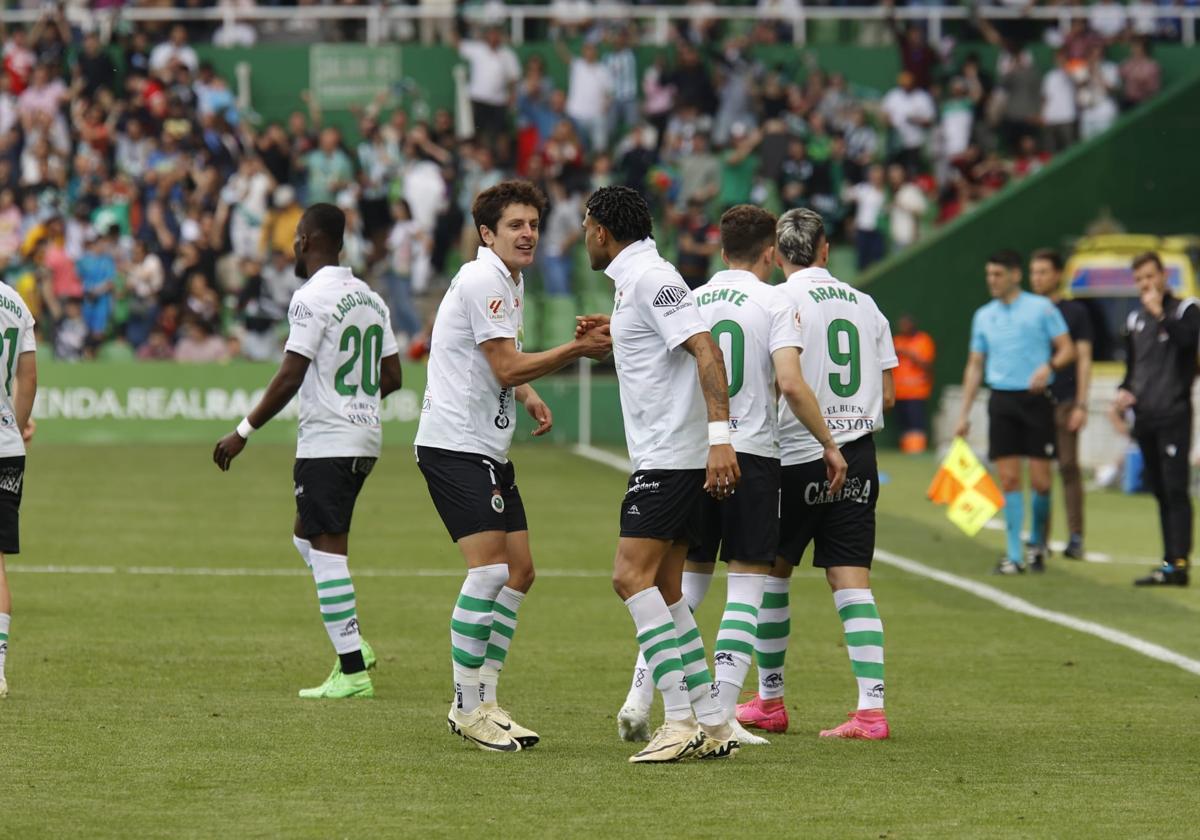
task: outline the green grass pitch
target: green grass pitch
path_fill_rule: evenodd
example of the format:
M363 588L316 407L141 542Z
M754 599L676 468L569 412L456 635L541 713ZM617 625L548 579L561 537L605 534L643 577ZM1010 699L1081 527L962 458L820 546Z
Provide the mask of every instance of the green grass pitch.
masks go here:
M23 520L23 554L11 560L15 607L8 673L12 696L0 704L0 837L830 837L839 838L1194 837L1200 813L1193 790L1200 773L1200 678L1096 638L1015 614L936 582L878 565L873 584L885 624L891 742L820 742L816 731L839 722L853 705L855 688L824 579L807 568L794 581L788 679L792 732L725 762L634 768L614 726L635 652L630 618L608 584L623 475L555 448L523 445L513 453L532 528L535 561L545 571L526 602L501 690L502 703L544 738L536 749L516 755L482 754L447 734L449 610L461 581L461 559L441 528L407 446L390 446L360 499L351 544L361 622L380 655L375 699L320 704L296 698L296 690L323 680L333 659L317 613L313 587L291 545L291 449L255 442L225 476L212 467L208 446L82 447L35 445L30 456ZM1113 555L1110 564L1053 561L1045 577L989 578L1002 535L966 540L922 496L934 462L887 456L879 522L879 546L936 567L980 579L1044 606L1124 630L1200 658L1200 591L1135 591L1128 582L1159 549L1152 501L1100 494L1089 497L1090 547ZM725 587L718 580L698 615L710 652ZM271 576L129 573L134 568L280 570ZM43 573L20 567L49 565L113 567L110 574Z

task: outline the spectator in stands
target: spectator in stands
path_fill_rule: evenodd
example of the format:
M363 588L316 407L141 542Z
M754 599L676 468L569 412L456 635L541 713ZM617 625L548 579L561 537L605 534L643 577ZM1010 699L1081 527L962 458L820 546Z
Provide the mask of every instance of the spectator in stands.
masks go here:
M296 197L295 189L287 184L275 188L272 195L273 211L268 214L263 229L263 250L272 253L288 253L291 249L296 229L303 212Z
M557 179L550 181L549 192L550 208L543 223L538 252L542 270L543 288L549 296L567 296L572 294L571 278L573 255L573 248L580 238L582 212L579 194L571 194L563 182Z
M184 320L181 331L182 335L175 346L174 357L176 362L195 363L225 362L229 359L228 345L221 337L215 334L211 325L196 317L189 317Z
M460 40L456 31L452 36L452 44L469 66L468 93L471 103L476 136L490 143L508 131L508 107L513 102L516 84L521 76L520 67L515 52L503 42L503 32L499 26L489 26L485 31L484 40Z
M1119 72L1122 84L1122 105L1126 108L1131 108L1143 103L1157 94L1161 87L1161 70L1158 62L1150 56L1148 39L1140 37L1131 41L1129 57L1120 65Z
M590 151L595 153L608 147L608 119L611 99L612 79L608 66L600 60L598 50L594 43L584 42L580 56L572 56L562 41L554 41L559 57L568 68L569 75L566 112L576 124Z
M1079 88L1080 136L1082 140L1087 140L1107 130L1118 117L1116 98L1120 85L1119 71L1115 65L1105 59L1103 45L1095 45L1089 54L1082 82Z
M69 298L62 302L62 316L55 325L54 336L54 350L56 358L65 361L78 361L84 358L88 343L88 327L82 316L81 303L78 298Z
M629 26L619 25L612 30L609 42L610 51L603 59L609 75L611 104L609 116L609 129L617 136L634 128L639 122L638 84L639 80L636 57L631 46L632 38Z
M176 63L180 63L194 74L199 68L199 58L194 49L190 46L186 28L180 24L176 24L171 28L168 40L161 43L154 47L149 56L149 72L161 76L170 70L171 66Z
M762 133L757 129L749 129L745 124L737 123L732 126L730 136L730 147L723 152L720 158L720 186L717 198L717 206L720 212L737 205L750 203L754 180L759 168L759 158L755 153L762 140Z
M242 356L253 361L270 361L276 357L279 343L275 328L286 315L286 310L277 303L262 277L261 264L252 258L242 261L240 268L243 279L242 287L238 294L237 309L241 327L240 340Z
M890 197L887 206L890 238L893 250L899 250L914 244L920 236L921 223L928 206L925 195L919 186L911 181L905 168L898 164L889 164L887 171L887 178Z
M895 158L912 174L922 169L924 152L930 128L938 117L934 101L928 92L917 87L910 72L902 71L899 75L896 86L885 95L881 103L881 108L894 134Z
M656 131L656 148L661 148L666 134L666 128L674 109L675 99L675 87L671 82L667 68L665 55L659 53L652 64L646 70L642 77L643 111L648 121Z
M1046 74L1042 81L1042 101L1041 116L1043 147L1052 154L1063 151L1075 142L1077 129L1077 100L1078 94L1075 82L1067 68L1068 61L1065 51L1059 50L1055 55L1056 66Z
M678 256L675 262L677 269L690 289L694 289L708 282L712 260L720 249L720 226L711 220L707 210L707 202L697 197L688 200L687 208L680 221L677 234Z
M893 339L899 366L894 372L896 399L893 413L899 429L901 452L912 454L924 452L928 445L928 400L932 397L933 372L936 350L935 342L929 334L918 329L915 319L910 314L903 314L898 321L898 329Z
M717 156L709 149L709 137L703 133L696 133L691 139L688 150L678 158L678 166L680 181L678 200L680 205L686 205L694 201L705 204L716 197L720 189L721 179L721 163Z
M350 158L341 147L340 133L334 128L325 128L320 132L318 148L305 157L303 166L307 173L307 190L306 201L309 205L316 203L333 203L337 193L353 181L354 171Z
M140 348L146 341L158 315L158 298L164 284L165 271L160 257L148 249L145 240L135 239L133 247L132 259L124 265L126 304L128 311L125 329L125 337L134 348Z
M677 60L675 66L666 76L664 81L675 88L674 101L676 108L687 109L702 115L711 115L716 112L717 98L710 74L697 49L686 41L679 41L677 45Z
M887 22L892 32L899 50L902 69L911 76L915 87L926 90L931 88L939 62L939 56L936 50L927 43L924 30L918 22L912 20L902 30L894 15L894 0L884 0L883 5L888 11Z
M867 169L867 178L864 182L848 187L846 199L855 205L854 227L858 270L863 271L884 257L886 250L883 227L886 198L883 166L874 163Z
M99 37L96 33L89 33L84 37L82 50L77 57L74 66L74 80L83 94L89 98L94 97L103 89L111 93L116 93L116 67L109 54L104 49Z
M77 269L82 286L84 299L82 310L82 315L88 331L89 341L97 345L106 338L111 324L117 272L115 261L104 238L94 228L87 232L85 254L78 260Z
M237 257L245 259L260 259L263 251L263 230L273 183L260 158L253 154L247 154L241 161L237 172L220 192L221 201L227 209L230 221L229 242L231 250Z
M414 276L428 270L428 255L432 244L429 235L413 220L410 205L401 198L392 207L393 223L386 242L388 262L385 278L393 330L396 334L398 343L405 344L420 331L421 321L412 302L412 292Z

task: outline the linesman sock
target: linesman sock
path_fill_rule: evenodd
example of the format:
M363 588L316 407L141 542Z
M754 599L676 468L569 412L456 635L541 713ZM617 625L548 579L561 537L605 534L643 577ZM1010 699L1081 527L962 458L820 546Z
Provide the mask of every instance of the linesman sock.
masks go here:
M663 696L665 717L669 720L686 720L692 716L692 708L686 687L684 668L680 656L679 644L672 615L657 587L651 587L634 595L625 601L635 624L638 642L652 680Z
M526 594L504 586L496 596L493 606L491 633L487 644L484 663L480 670L481 689L480 698L482 702L496 702L496 695L499 673L503 668L517 625L517 612Z
M453 610L450 624L452 661L457 708L466 713L472 712L480 704L481 686L480 670L485 661L489 641L492 635L492 624L495 600L509 578L508 564L494 564L469 569Z
M790 607L789 600L790 578L768 577L764 584L764 590L758 617L755 647L755 655L758 671L760 699L781 699L784 695L784 664L790 632Z
M1051 508L1051 499L1049 493L1033 492L1031 507L1031 535L1030 540L1034 545L1039 547L1047 545L1048 538L1047 529Z
M843 623L846 647L858 686L858 710L884 709L884 645L883 626L870 589L843 589L833 593L836 608Z
M684 683L688 692L690 702L700 723L715 726L724 722L726 717L712 693L712 677L707 663L703 640L686 598L669 607L675 626L681 660L684 670Z
M8 647L8 643L11 620L10 614L0 613L0 679L3 679L5 675L5 665Z
M1018 490L1004 493L1004 514L1006 525L1006 555L1008 560L1019 565L1023 563L1022 540L1022 532L1024 521L1024 493Z
M762 574L730 573L727 578L727 600L715 646L714 665L717 698L728 718L735 714L738 698L749 670L755 647L759 609L767 576Z
M339 657L344 673L350 674L365 670L361 652L361 639L357 617L355 592L348 568L348 557L310 549L309 557L316 586L320 612L327 633Z

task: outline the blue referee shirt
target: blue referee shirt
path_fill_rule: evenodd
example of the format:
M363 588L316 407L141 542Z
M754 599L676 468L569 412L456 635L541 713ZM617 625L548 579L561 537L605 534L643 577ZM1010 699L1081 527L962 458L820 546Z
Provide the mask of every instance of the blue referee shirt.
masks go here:
M1030 378L1038 367L1049 362L1053 354L1052 340L1068 332L1066 322L1057 308L1048 298L1022 291L1010 305L996 298L976 311L972 322L970 351L986 354L985 384L993 390L1028 391Z

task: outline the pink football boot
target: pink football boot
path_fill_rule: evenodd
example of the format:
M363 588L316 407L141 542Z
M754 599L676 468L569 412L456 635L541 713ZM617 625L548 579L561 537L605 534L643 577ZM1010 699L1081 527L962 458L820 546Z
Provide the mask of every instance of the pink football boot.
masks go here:
M875 740L883 740L888 738L890 734L889 726L883 710L861 710L848 714L848 720L835 728L821 731L819 737Z
M755 728L774 733L786 733L788 726L788 717L786 707L782 699L762 699L756 694L747 702L738 705L736 711L736 720L747 728Z

